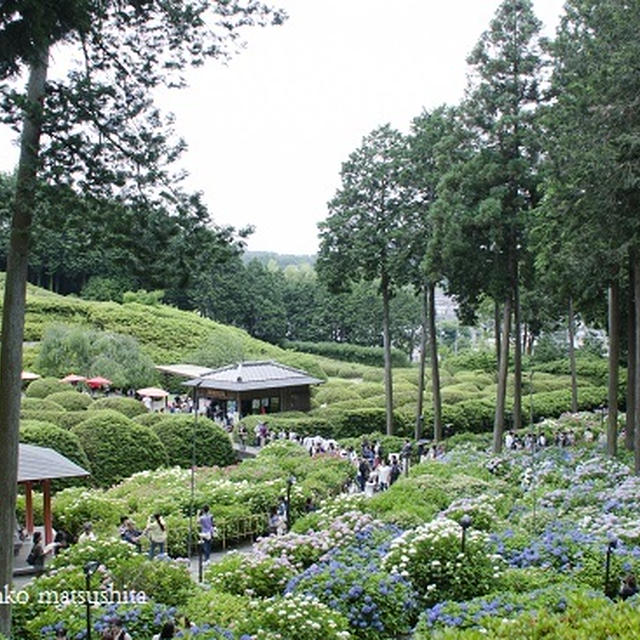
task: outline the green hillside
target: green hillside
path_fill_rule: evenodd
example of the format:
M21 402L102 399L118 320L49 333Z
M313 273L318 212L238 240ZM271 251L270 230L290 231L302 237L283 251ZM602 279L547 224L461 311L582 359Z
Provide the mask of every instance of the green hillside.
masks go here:
M315 358L304 354L293 353L251 337L244 330L220 324L191 312L187 312L163 305L152 306L135 303L120 304L112 302L88 301L73 297L59 295L28 284L25 323L25 342L40 342L47 327L56 324L74 325L132 336L140 343L142 349L157 364L184 362L214 367L241 359L275 359L291 366L300 367L321 378L326 377ZM25 348L25 367L33 367L37 353L37 345ZM4 290L4 275L0 287Z

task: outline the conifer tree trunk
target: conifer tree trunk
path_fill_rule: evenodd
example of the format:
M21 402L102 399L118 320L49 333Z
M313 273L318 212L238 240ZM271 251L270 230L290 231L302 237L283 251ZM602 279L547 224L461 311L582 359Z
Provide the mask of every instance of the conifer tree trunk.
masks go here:
M630 292L628 303L627 360L627 379L626 412L625 447L631 452L634 448L635 417L636 393L636 324L637 320L635 311L637 303L636 296L635 271L636 254L635 250L630 250L630 257L629 274Z
M511 310L512 303L510 290L505 298L503 312L503 320L500 357L498 374L496 403L493 433L493 452L497 454L502 451L504 426L505 404L508 368L509 342Z
M442 439L443 435L442 414L442 410L440 388L440 381L438 355L436 326L435 297L435 285L430 282L428 291L429 309L429 321L430 353L432 380L433 411L434 427L434 439L437 443Z
M571 409L573 413L576 413L578 409L577 382L577 378L576 363L574 343L575 332L573 302L571 295L568 301L568 346L570 366L571 384Z
M634 464L636 475L640 475L640 255L636 249L633 255L633 276L635 332L634 347L635 345L635 355L634 362L635 366L634 385Z
M390 295L388 277L384 272L381 279L383 307L383 336L384 358L385 407L386 409L386 431L387 435L393 435L393 404L392 381L391 352L390 321L390 316L389 305Z
M498 301L494 299L494 333L495 339L496 361L496 365L498 368L500 363L501 349L501 345L500 334L501 330L500 317L500 307Z
M620 319L619 296L619 283L616 278L610 284L608 301L609 305L608 317L609 331L609 355L608 388L608 411L607 434L607 454L613 458L617 452L617 418L618 414L617 405L618 378L620 343Z
M427 310L428 284L426 283L422 286L421 297L421 323L420 346L419 372L418 383L418 393L415 428L415 439L418 440L423 437L423 402L425 382L426 357L428 328L427 327L428 317Z
M29 238L35 195L42 117L42 102L44 98L48 63L48 49L44 49L40 58L31 64L27 88L27 101L21 138L21 144L8 253L2 319L2 338L0 350L0 542L0 588L11 584L13 565L13 536L15 529L15 511L17 487L17 477L22 358ZM1 603L0 608L0 633L9 636L11 624L11 603Z
M522 358L521 335L520 300L519 299L519 286L517 276L514 285L514 382L513 422L514 429L521 429L522 425Z

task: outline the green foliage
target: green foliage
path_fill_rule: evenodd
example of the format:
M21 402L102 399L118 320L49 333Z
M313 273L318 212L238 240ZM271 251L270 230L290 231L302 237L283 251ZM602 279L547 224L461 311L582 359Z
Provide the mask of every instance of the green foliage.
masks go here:
M68 429L88 418L86 410L76 411L70 411L58 410L54 411L48 410L36 410L26 409L21 412L21 418L28 420L38 420L51 423L63 428Z
M224 628L231 627L248 612L250 598L212 590L201 589L187 601L181 610L191 621L205 622L211 625L218 625Z
M156 376L151 359L141 351L139 343L131 336L94 330L84 327L55 324L45 330L38 356L38 368L48 374L62 377L71 371L87 376L100 375L111 380L114 387L141 387L155 382Z
M462 382L457 384L441 387L441 397L443 403L451 404L455 404L465 400L469 400L473 397L478 395L479 389L473 384L469 382Z
M41 422L29 420L22 420L20 427L20 442L46 447L53 449L90 472L91 470L89 461L82 447L77 435L67 430L46 422Z
M356 390L354 384L346 384L342 382L335 382L331 381L314 390L313 397L320 404L332 404L344 400L356 400L360 397Z
M54 393L59 392L68 391L68 385L55 378L45 377L33 381L30 383L25 392L26 398L45 398Z
M147 291L143 289L139 289L138 291L125 291L122 296L122 300L123 304L133 303L137 303L149 306L159 306L165 294L164 290Z
M196 586L190 574L188 565L164 559L148 560L145 556L136 555L128 558L125 562L121 562L110 569L114 584L114 589L125 590L133 590L145 593L147 597L157 602L174 607L183 606L196 591ZM133 547L126 542L127 546Z
M385 410L373 408L371 409L359 409L347 410L341 413L333 423L334 433L334 437L339 438L352 437L377 431L385 431L386 417ZM394 414L394 426L396 434L401 435L408 435L412 432L413 426L411 422L411 418L405 414L396 411Z
M352 638L346 618L341 614L334 611L314 598L298 596L252 601L245 617L238 621L237 628L238 633L249 634L257 640L275 640L275 638L294 638L301 640L348 640Z
M295 575L296 571L292 565L285 561L267 556L262 557L235 552L230 552L222 559L209 567L205 574L205 578L212 586L215 591L227 592L236 595L246 595L266 598L278 595L283 591L289 579Z
M161 419L152 423L151 427L165 447L171 464L186 467L191 467L193 456L195 439L195 462L197 466L226 466L235 463L235 456L229 436L222 428L207 418L199 417L196 422L193 415L163 414Z
M404 534L392 543L392 549L383 562L383 568L393 574L407 572L409 580L428 606L444 600L461 601L490 592L496 583L502 566L499 558L492 558L488 551L487 539L485 535L473 530L467 530L465 552L461 551L461 528L458 523L445 519L439 519Z
M84 523L92 522L97 535L103 535L109 532L114 532L121 516L126 514L128 510L125 500L106 496L103 491L95 490L90 491L82 488L70 488L57 493L52 499L52 510L54 522L54 527L66 530L73 536L77 536L82 532ZM122 553L131 550L131 544L124 548L121 544Z
M587 381L596 386L605 385L608 378L608 363L606 359L602 358L577 358L576 363L576 373L581 378L585 378ZM534 365L534 370L554 374L559 374L570 375L570 364L568 359L561 359ZM534 373L534 383L536 376Z
M65 410L63 406L48 398L25 397L21 401L21 412L28 411L37 412L41 411L56 412L61 412Z
M79 438L82 446L90 461L93 479L101 486L108 486L138 471L153 469L167 464L167 453L161 441L151 428L138 425L120 413L112 410L105 410L96 413L71 429Z
M112 395L99 398L92 403L88 408L89 411L96 411L109 410L116 411L129 418L133 418L139 415L149 412L142 402L133 398Z
M512 620L501 617L493 618L483 618L481 628L465 630L450 629L438 634L439 640L479 640L489 637L499 640L505 640L517 637L525 637L532 640L539 640L557 638L576 640L587 637L596 640L634 640L637 627L640 622L640 612L634 604L629 602L613 603L590 592L578 592L556 599L560 606L555 610L535 607ZM432 637L432 630L418 627L415 640L425 640Z
M47 400L54 402L61 406L64 410L71 411L80 411L87 408L92 404L93 400L88 394L75 391L65 391L63 392L57 392L52 394L47 397Z
M352 344L332 342L313 342L292 341L285 343L285 347L293 350L320 355L328 358L378 367L384 366L384 356L382 347L368 347ZM408 360L406 354L395 348L391 350L392 356L392 365L395 367L403 367L408 366Z
M447 357L445 363L452 371L479 370L491 374L495 373L497 366L495 352L475 350L469 350L460 354Z
M80 296L84 299L89 300L122 302L123 294L129 286L125 279L121 279L116 277L91 276L80 292Z

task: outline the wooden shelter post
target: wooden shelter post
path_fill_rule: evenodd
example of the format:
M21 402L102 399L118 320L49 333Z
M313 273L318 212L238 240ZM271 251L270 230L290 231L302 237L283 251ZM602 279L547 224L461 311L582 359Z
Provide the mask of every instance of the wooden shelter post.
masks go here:
M42 481L43 495L43 508L44 520L45 544L50 544L53 540L52 514L51 509L51 482L48 478Z
M33 499L32 490L32 482L24 482L25 492L25 524L27 532L30 536L33 534L34 530Z

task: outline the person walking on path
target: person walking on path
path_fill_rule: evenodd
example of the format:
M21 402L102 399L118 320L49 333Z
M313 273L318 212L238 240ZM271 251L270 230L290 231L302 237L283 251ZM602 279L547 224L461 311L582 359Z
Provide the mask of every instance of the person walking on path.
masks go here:
M166 526L162 518L159 513L155 513L150 517L144 532L150 539L149 559L153 559L157 553L160 554L165 554L165 547L167 536Z
M212 540L214 535L214 523L212 515L211 516L209 505L205 505L203 508L198 521L200 529L200 535L204 556L204 563L209 562L212 544Z

